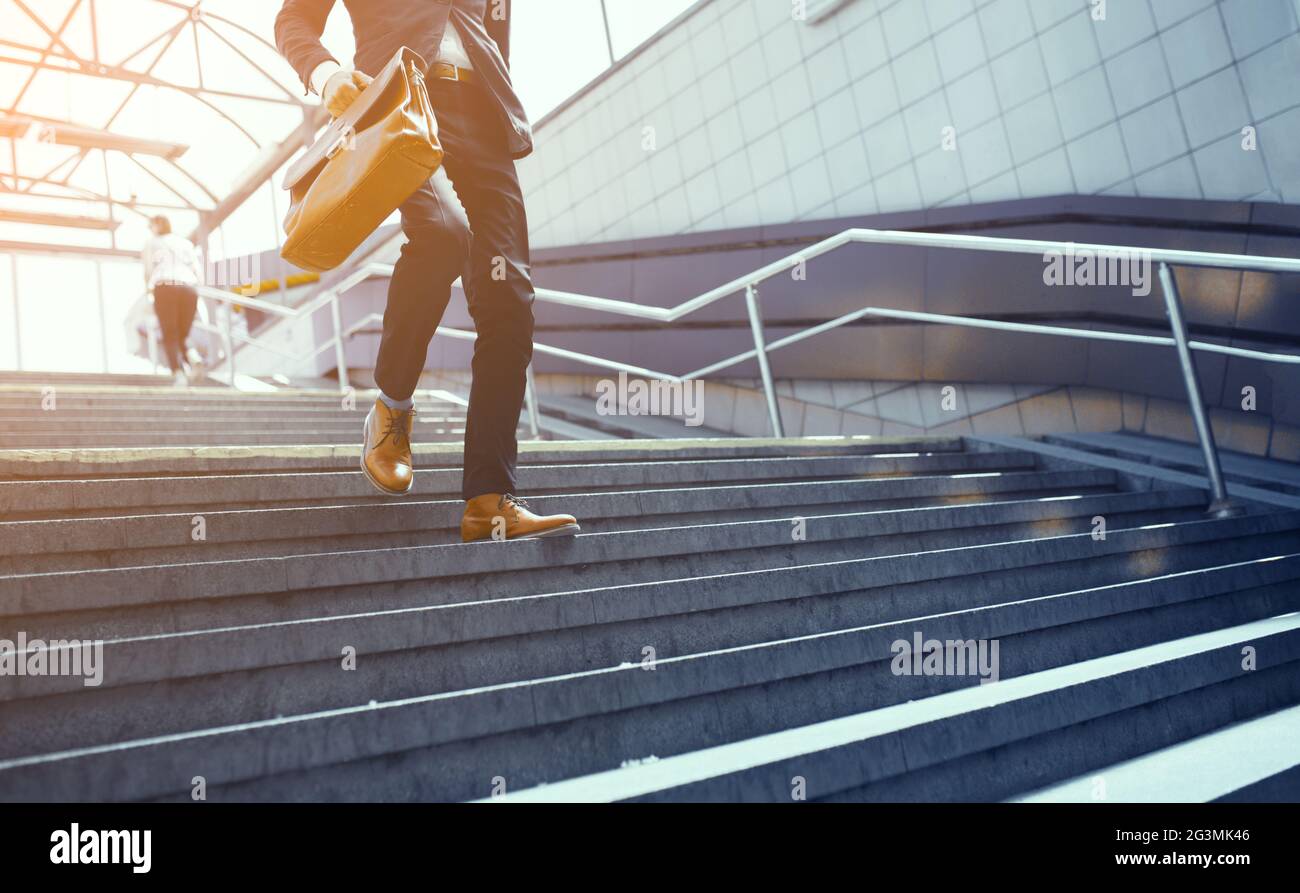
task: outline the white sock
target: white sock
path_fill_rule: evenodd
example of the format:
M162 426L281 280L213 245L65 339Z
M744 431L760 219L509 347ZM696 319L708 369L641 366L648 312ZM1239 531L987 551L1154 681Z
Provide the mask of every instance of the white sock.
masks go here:
M381 391L378 398L383 402L391 409L399 411L409 410L413 408L414 404L413 399L409 399L402 401L396 400L387 396Z

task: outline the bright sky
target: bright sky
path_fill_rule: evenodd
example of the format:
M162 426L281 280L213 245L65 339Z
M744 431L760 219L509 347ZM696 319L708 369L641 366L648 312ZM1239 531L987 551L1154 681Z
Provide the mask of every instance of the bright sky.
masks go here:
M103 202L40 199L11 191L15 159L19 174L60 179L71 170L69 184L122 201L133 199L170 215L178 232L192 230L198 217L176 207L185 199L205 208L215 204L256 160L259 148L280 141L300 121L295 107L248 97L283 98L303 94L297 77L273 49L272 25L280 4L271 0L201 0L201 8L219 18L197 28L186 24L172 41L150 42L187 18L183 0L0 0L0 106L5 110L189 146L176 168L157 158L91 151L79 160L76 148L26 140L0 141L0 208L103 217ZM143 286L138 266L130 263L81 261L24 255L16 263L24 368L99 368L104 353L93 296L102 280L108 309L109 355L121 352L121 317ZM599 74L609 63L600 0L514 0L512 75L531 118L538 119ZM45 47L64 20L68 23L57 53L99 58L164 80L244 95L207 95L208 105L176 90L131 84L59 70L37 70L3 60L38 60L25 46ZM237 255L272 246L286 205L277 178L229 218L212 245L214 255ZM621 57L691 5L695 0L606 0L615 55ZM0 240L110 246L108 233L0 221ZM13 368L16 358L13 328L13 267L9 256L0 254L0 368ZM350 21L341 1L332 12L322 42L345 63L354 51ZM117 247L137 250L148 234L142 218L118 208ZM68 333L69 305L43 299L52 292L86 301L75 315L88 323ZM254 61L274 77L274 83L248 63Z

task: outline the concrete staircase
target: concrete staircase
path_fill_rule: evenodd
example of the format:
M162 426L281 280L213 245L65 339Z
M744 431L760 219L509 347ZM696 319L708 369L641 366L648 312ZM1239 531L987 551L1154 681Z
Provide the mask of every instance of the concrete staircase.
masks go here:
M171 387L173 380L171 375L126 373L84 373L72 372L0 370L0 387L18 386L34 389L93 386L97 387L114 386L133 388L156 388Z
M375 395L359 392L349 402L339 393L324 391L288 391L252 394L214 388L179 390L168 387L124 387L121 383L99 386L78 381L53 385L0 384L0 449L171 446L252 446L359 443L362 423ZM418 392L415 437L423 442L450 442L463 440L465 420L463 407L432 392Z
M713 439L521 444L521 490L539 510L576 513L585 531L574 539L460 544L459 444L422 445L414 496L393 502L374 495L356 467L355 419L333 447L319 425L320 445L188 448L161 442L133 449L0 451L0 640L103 640L101 685L73 675L0 675L0 800L187 800L200 783L208 800L568 800L963 800L1096 798L1095 777L1114 779L1108 798L1179 797L1177 780L1130 789L1128 780L1158 777L1132 761L1167 759L1216 783L1195 786L1198 799L1270 799L1295 792L1300 747L1251 757L1241 728L1293 729L1300 682L1300 512L1254 503L1244 517L1207 521L1198 489L963 438ZM917 637L997 644L996 685L972 673L899 675L896 650ZM335 416L307 395L265 405L260 398L223 396L230 437L288 414ZM98 414L85 443L128 435L96 428L140 410L129 398L66 404L60 412Z
M690 426L680 417L668 417L649 415L601 415L597 410L595 397L555 394L541 394L539 398L539 412L548 424L563 423L575 428L593 439L690 439L735 436L728 432L702 425Z

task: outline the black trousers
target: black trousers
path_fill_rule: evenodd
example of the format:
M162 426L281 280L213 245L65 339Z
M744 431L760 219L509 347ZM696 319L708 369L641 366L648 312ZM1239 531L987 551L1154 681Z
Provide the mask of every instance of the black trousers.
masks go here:
M197 310L197 290L189 285L159 283L153 287L154 307L160 326L166 360L173 374L182 370L185 348Z
M517 429L525 391L526 371L532 355L534 289L531 282L527 220L515 165L507 149L505 121L484 91L463 82L429 78L428 86L446 156L442 167L399 208L406 241L391 277L375 374L376 383L387 396L396 400L408 399L417 386L431 340L449 302L452 282L460 275L476 330L464 457L462 498L516 490Z

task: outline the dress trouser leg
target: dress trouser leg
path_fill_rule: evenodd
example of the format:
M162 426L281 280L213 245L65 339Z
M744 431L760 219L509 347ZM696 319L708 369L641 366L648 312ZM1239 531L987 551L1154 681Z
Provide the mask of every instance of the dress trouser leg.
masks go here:
M395 400L407 400L416 388L425 364L428 347L449 302L452 283L462 275L469 254L471 237L470 224L444 166L400 206L402 225L407 241L402 247L389 284L381 341L376 362L375 379L382 392Z
M466 500L486 493L513 492L516 488L517 431L532 348L533 321L527 221L514 163L505 150L499 120L476 89L460 84L432 84L430 89L447 153L442 168L401 206L402 225L407 237L390 284L375 378L386 396L406 400L417 386L431 339L449 303L451 283L460 275L477 332L466 434L462 495Z
M486 493L512 493L516 491L517 431L525 393L527 370L532 358L534 290L531 281L526 213L513 159L488 157L464 165L454 158L448 169L468 212L474 234L465 291L469 310L477 332L472 363L473 376L469 400L462 495L467 500Z

